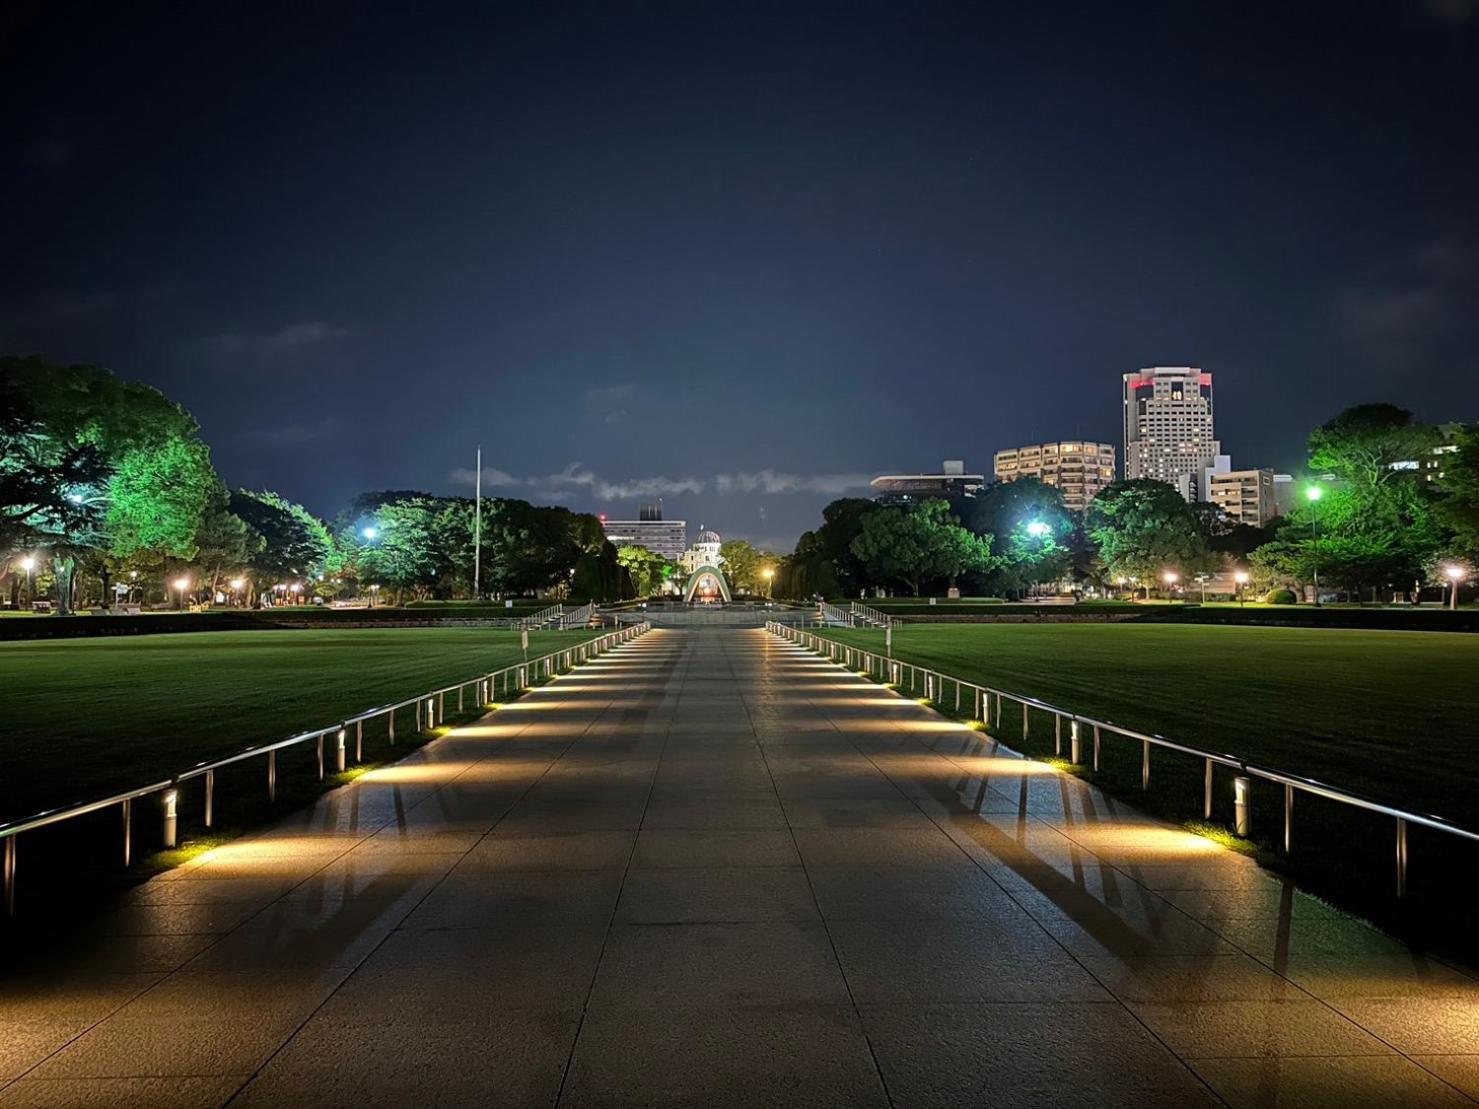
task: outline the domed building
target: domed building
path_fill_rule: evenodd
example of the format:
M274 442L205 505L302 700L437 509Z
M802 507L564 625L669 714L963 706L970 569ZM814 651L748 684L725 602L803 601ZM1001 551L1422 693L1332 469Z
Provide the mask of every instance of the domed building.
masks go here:
M729 601L731 597L729 587L722 570L723 559L720 553L722 540L718 533L708 530L701 530L696 542L689 547L678 560L687 581L683 593L685 601L707 603Z
M685 574L692 574L700 566L721 567L723 560L720 552L722 540L718 533L711 530L701 530L696 541L679 557L679 564Z

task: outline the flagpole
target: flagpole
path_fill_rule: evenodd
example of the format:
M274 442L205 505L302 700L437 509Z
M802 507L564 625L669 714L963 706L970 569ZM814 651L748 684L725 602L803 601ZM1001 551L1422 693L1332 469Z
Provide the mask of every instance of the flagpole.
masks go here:
M475 512L474 541L474 583L473 598L476 602L480 598L480 529L481 507L481 449L479 445L476 454L476 474L475 485L476 489Z

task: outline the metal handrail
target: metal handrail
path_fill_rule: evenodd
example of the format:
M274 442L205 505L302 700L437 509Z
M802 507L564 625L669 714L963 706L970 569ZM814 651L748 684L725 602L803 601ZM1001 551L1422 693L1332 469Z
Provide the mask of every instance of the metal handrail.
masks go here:
M893 617L875 608L854 601L851 606L851 612L857 618L881 628L887 628L895 622Z
M0 825L0 840L4 840L3 891L7 915L14 915L18 836L22 834L118 805L123 808L124 860L126 866L131 855L131 802L160 792L165 798L165 848L175 847L177 789L183 782L203 777L206 781L204 825L211 828L214 816L214 771L263 755L268 757L268 798L276 798L276 752L309 741L318 741L318 780L326 778L323 739L335 735L337 771L346 769L347 755L346 742L349 728L355 728L355 762L362 762L363 723L369 720L388 715L390 743L395 743L395 714L402 709L415 706L417 731L432 727L445 716L445 697L456 693L460 712L468 688L474 687L483 704L490 703L501 678L505 697L513 680L515 692L528 688L531 676L541 672L547 680L558 671L572 668L650 630L651 624L643 622L478 676L349 716L340 722L248 748L220 758L196 764L169 778L98 799L55 808Z
M540 610L529 616L519 618L521 626L532 630L553 622L557 621L563 613L564 609L562 604L557 603L544 609Z
M568 630L572 628L582 627L589 623L595 611L595 606L593 602L589 602L575 609L560 614L558 624L560 630Z
M1092 729L1093 769L1099 771L1101 738L1107 733L1142 743L1142 789L1150 788L1150 749L1155 746L1204 760L1204 818L1212 817L1212 768L1218 765L1233 769L1243 778L1258 778L1285 787L1283 846L1286 853L1291 849L1293 800L1295 790L1395 819L1396 823L1396 886L1399 899L1407 894L1407 829L1411 824L1479 843L1479 833L1439 816L1408 811L1324 782L1272 768L1259 766L1228 754L1203 750L1160 736L1068 710L1039 699L972 682L771 621L765 630L804 648L826 655L831 661L870 676L884 678L901 688L907 671L910 692L917 690L922 676L927 699L941 704L947 682L955 688L955 708L959 712L962 691L971 690L973 700L972 717L1001 732L1004 701L1021 705L1021 733L1024 740L1029 734L1029 711L1035 709L1055 717L1055 755L1062 756L1062 725L1065 720L1070 724L1071 763L1082 765L1082 728ZM1246 796L1239 803L1238 834L1246 836L1251 816L1251 801ZM991 698L995 698L994 725Z
M819 604L819 611L822 619L850 627L854 626L854 618L851 612L821 600Z

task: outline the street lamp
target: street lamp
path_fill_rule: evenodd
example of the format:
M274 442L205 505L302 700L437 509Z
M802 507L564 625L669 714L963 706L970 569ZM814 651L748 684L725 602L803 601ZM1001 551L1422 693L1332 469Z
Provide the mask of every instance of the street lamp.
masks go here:
M1044 522L1039 520L1030 522L1026 526L1026 531L1029 536L1040 539L1045 537L1050 534L1051 530L1050 526Z
M1444 572L1451 582L1450 595L1450 611L1456 611L1457 598L1459 586L1466 576L1465 568L1455 563L1446 567Z
M34 593L32 572L35 566L35 557L27 556L20 560L20 565L26 574L27 594L27 605L34 607Z
M294 596L294 605L300 602L303 587L301 583L295 582L289 587Z
M369 607L374 608L375 598L381 587L379 584L370 584L368 587L370 595Z
M1241 608L1244 603L1244 587L1249 579L1248 572L1239 570L1234 575L1234 579L1236 583L1238 599Z
M772 584L775 573L774 568L767 567L762 571L762 575L766 583L766 595L768 599L771 595Z
M237 607L241 607L241 595L245 586L245 579L241 578L231 579L230 585L235 596L235 602Z
M1169 590L1174 590L1176 584L1179 580L1179 576L1176 572L1167 570L1163 573L1162 577Z
M179 602L178 607L183 611L184 603L184 594L191 584L188 576L181 576L175 580L174 585L178 592Z
M1318 543L1318 518L1317 505L1323 494L1323 490L1319 485L1313 484L1306 487L1305 494L1311 506L1312 534L1312 541ZM1312 551L1313 564L1314 605L1318 607L1320 603L1320 599L1318 575L1318 551Z

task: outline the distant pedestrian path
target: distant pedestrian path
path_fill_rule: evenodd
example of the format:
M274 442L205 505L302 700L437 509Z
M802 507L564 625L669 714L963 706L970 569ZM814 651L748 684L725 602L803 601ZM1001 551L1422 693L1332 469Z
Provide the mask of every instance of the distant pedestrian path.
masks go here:
M0 1106L809 1105L1462 1105L1479 1092L1479 983L1303 896L1242 857L1140 814L1048 766L995 751L990 739L757 629L659 628L281 822L142 885L58 953L0 986Z

